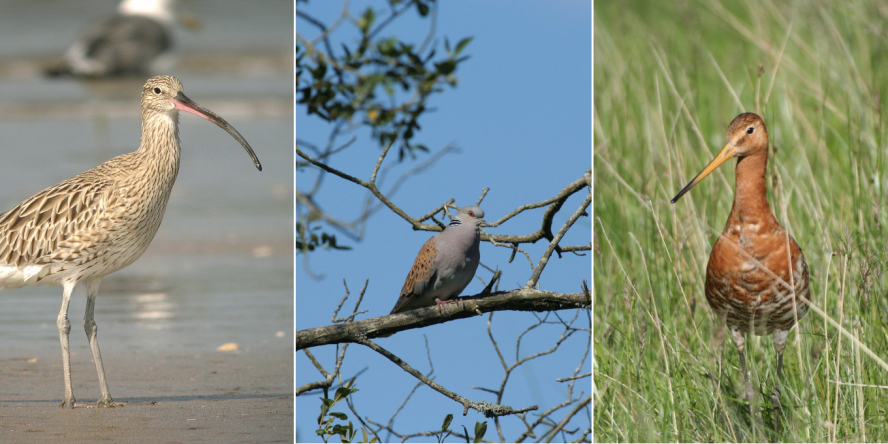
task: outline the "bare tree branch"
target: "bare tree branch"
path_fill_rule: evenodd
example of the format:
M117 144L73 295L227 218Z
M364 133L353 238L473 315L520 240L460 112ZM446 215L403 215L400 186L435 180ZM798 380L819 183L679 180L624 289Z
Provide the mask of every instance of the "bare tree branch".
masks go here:
M583 202L576 211L561 228L551 241L549 246L538 263L530 279L525 287L533 287L537 285L540 276L547 263L552 252L556 250L561 239L580 216L584 215L588 216L586 210L591 203L592 197L591 188Z
M435 307L428 307L395 314L346 323L301 330L296 331L296 350L331 344L357 342L364 338L375 338L387 336L398 332L470 317L493 311L526 311L535 312L582 308L591 309L591 298L586 293L555 293L526 288L504 292L500 292L478 299L464 298L462 307L451 303L449 315L442 313Z
M517 409L504 405L493 404L483 401L478 402L470 400L446 389L423 375L398 357L370 340L362 338L358 338L356 342L374 350L387 358L407 372L431 388L463 405L463 415L465 416L470 408L475 410L483 414L487 417L494 417L526 412L538 409L538 406L533 406Z
M544 214L540 230L526 235L484 235L481 240L494 240L501 243L533 243L544 238L551 240L555 239L551 229L553 219L567 198L586 187L591 187L591 168L580 178L570 184L554 197L538 203L522 205L494 223L488 223L488 227L496 227L524 211L550 205ZM388 151L389 145L380 156L373 171L372 179L368 182L331 167L307 155L296 145L296 153L305 160L327 172L365 188L396 214L412 225L414 230L435 231L443 231L441 226L421 223L422 219L414 219L389 200L377 187L375 181L375 173ZM591 250L591 245L571 247L571 251ZM430 213L435 214L437 210Z

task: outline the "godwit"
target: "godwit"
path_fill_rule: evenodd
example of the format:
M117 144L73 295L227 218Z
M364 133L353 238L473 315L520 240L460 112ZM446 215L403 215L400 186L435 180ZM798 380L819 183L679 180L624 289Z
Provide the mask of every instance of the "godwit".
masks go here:
M94 77L144 73L157 69L168 68L173 60L165 56L172 47L172 28L175 18L173 11L174 0L123 0L118 7L116 14L101 21L90 27L67 51L63 60L45 68L46 74L53 76L67 74Z
M65 392L62 407L74 408L75 401L72 389L68 339L71 326L67 315L69 302L75 285L82 282L86 285L87 301L83 323L95 362L101 393L97 406L114 407L107 385L97 339L97 327L94 321L94 307L100 281L104 276L128 266L143 254L159 228L179 167L178 111L185 111L209 120L231 134L246 150L261 172L261 164L246 140L222 118L192 101L183 94L181 82L171 76L158 76L148 80L142 88L141 99L142 137L138 151L122 155L40 192L0 216L0 290L38 284L59 285L63 287L63 300L57 320L62 352Z
M800 299L809 300L807 264L797 243L778 223L767 202L765 176L768 157L768 133L763 119L754 113L742 113L733 120L727 130L727 143L719 154L685 187L672 200L672 204L719 166L733 157L737 158L734 202L724 230L713 246L706 272L705 293L708 303L717 315L726 321L738 350L745 383L744 397L751 403L753 395L748 376L744 354L746 332L758 335L772 335L778 356L777 367L777 383L772 401L779 407L779 383L782 373L783 355L789 331L798 320L805 316L809 306Z

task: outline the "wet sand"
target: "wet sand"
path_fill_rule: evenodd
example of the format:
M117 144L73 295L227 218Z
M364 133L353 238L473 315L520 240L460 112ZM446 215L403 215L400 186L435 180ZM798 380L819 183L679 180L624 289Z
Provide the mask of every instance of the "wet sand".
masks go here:
M32 356L0 356L0 373L3 387L0 391L0 440L7 442L195 442L293 442L293 407L292 382L292 334L284 338L274 338L275 347L259 347L254 351L248 348L235 352L209 351L197 354L146 354L134 351L103 354L111 392L118 407L101 409L94 407L99 391L94 366L88 352L72 356L72 375L77 406L72 410L58 407L64 394L60 353Z

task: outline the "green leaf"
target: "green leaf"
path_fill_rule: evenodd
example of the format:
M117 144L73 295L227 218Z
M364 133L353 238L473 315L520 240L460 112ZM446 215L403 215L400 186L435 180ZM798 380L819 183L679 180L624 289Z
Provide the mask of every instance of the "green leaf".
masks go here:
M444 75L448 75L454 72L457 66L457 62L454 60L450 60L439 63L436 63L435 65L439 74Z
M473 39L473 37L466 37L459 41L454 50L453 54L451 54L455 57L458 56L461 52Z
M337 402L343 398L344 398L355 392L360 391L357 389L353 389L340 386L336 391L334 397L335 402Z
M417 1L417 9L420 15L424 17L427 16L430 10L429 6L425 4L420 1Z
M372 25L375 19L375 14L372 8L368 7L366 11L362 15L357 24L359 28L364 34L368 33L369 29Z
M453 419L453 414L447 414L443 422L441 430L446 431L449 427Z
M483 422L476 422L475 429L475 435L474 442L479 443L481 442L486 432L487 428L487 421Z

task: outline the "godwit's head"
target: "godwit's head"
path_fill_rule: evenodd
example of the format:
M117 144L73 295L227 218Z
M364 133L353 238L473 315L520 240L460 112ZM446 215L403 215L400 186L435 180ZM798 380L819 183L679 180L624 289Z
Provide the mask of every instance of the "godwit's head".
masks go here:
M670 201L674 203L693 187L721 165L733 157L741 158L761 153L767 155L768 143L768 131L762 118L754 113L743 113L734 118L727 129L727 143L718 155L692 180Z

